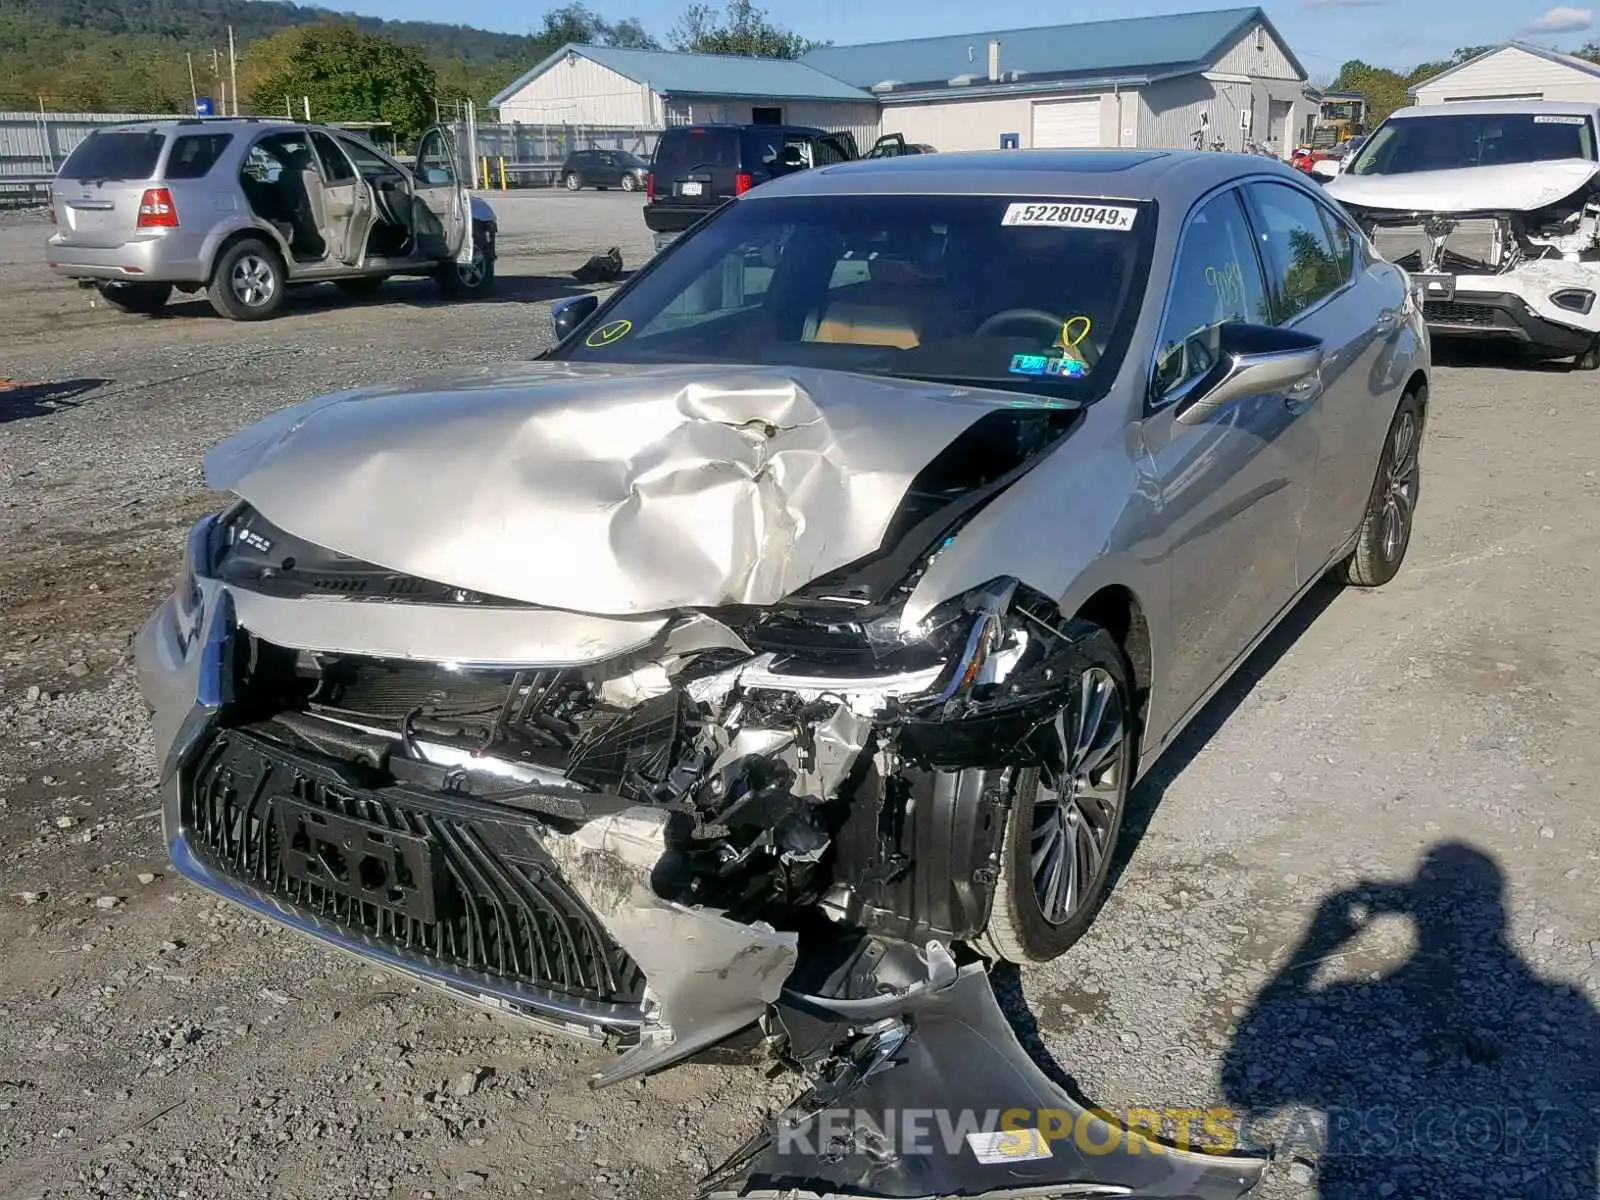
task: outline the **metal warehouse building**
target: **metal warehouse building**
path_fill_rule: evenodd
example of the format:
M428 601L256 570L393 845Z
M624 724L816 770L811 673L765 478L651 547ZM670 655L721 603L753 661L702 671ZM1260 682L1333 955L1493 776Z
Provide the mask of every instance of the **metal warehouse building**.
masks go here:
M874 96L806 64L793 61L627 49L572 44L562 48L524 74L491 100L500 121L528 124L660 129L668 125L709 122L797 124L852 132L864 147L878 134L879 108Z
M1416 104L1434 104L1479 100L1556 100L1600 103L1600 65L1541 47L1512 42L1495 48L1417 84L1409 90Z
M823 48L811 52L802 62L874 94L881 104L881 130L948 150L991 148L1130 146L1174 148L1221 143L1225 150L1241 150L1247 142L1269 141L1286 158L1297 139L1307 137L1318 107L1308 92L1306 73L1260 8L1226 10Z

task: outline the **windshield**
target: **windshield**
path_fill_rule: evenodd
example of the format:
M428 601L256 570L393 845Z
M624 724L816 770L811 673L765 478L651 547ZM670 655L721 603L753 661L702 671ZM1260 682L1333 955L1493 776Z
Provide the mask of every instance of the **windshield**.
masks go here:
M1091 399L1107 386L1126 347L1141 300L1156 214L1150 203L973 196L829 196L740 201L668 251L597 320L556 354L579 361L740 363L810 367L986 386L1070 399Z
M147 180L153 177L165 138L162 133L153 131L97 131L80 143L72 152L60 172L61 178L76 180Z
M1587 116L1562 114L1441 114L1386 121L1369 139L1348 166L1350 175L1393 175L1424 171L1520 164L1567 159L1595 160L1595 132Z

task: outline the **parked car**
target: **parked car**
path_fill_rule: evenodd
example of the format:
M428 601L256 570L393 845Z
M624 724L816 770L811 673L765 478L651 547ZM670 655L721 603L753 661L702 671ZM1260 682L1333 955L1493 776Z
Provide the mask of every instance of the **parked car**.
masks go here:
M935 153L935 147L929 144L907 142L902 134L895 133L881 136L864 157L871 159Z
M588 186L602 191L614 186L626 191L643 190L650 165L630 152L618 150L590 149L572 152L563 163L560 176L563 186L570 191L578 191Z
M801 170L854 160L861 157L858 144L850 132L831 132L809 127L765 124L737 125L711 125L669 126L658 139L646 183L647 195L644 217L659 250L724 203L772 179ZM899 134L879 138L869 152L876 157L893 156L907 145Z
M450 131L436 125L418 141L414 166L403 166L364 138L336 127L256 118L194 118L136 122L105 127L88 136L67 158L52 187L52 220L58 228L47 242L47 263L54 272L95 287L110 304L127 312L152 313L164 307L174 289L188 294L204 290L217 313L238 320L263 319L277 311L289 287L331 281L353 295L368 295L392 275L431 275L448 296L484 294L493 284L497 221L488 203L470 196Z
M1406 269L1423 296L1427 324L1434 335L1504 342L1545 358L1571 357L1577 370L1600 369L1600 212L1593 199L1600 172L1600 106L1591 103L1546 101L1479 101L1401 109L1384 121L1324 186L1374 240L1380 252Z
M1029 1063L982 977L984 961L1048 962L1083 935L1102 901L1132 787L1278 622L1325 575L1370 588L1396 575L1411 537L1430 370L1427 336L1401 270L1377 257L1346 215L1288 166L1260 156L1130 151L982 154L848 163L778 178L729 202L609 295L571 298L553 314L557 347L504 373L345 392L291 406L226 439L205 457L205 481L235 501L193 527L177 587L136 638L138 677L154 714L165 832L179 872L256 912L479 1001L632 1046L596 1077L609 1084L662 1068L756 1023L833 1090L800 1103L798 1129L825 1108L1078 1109ZM1260 1160L1116 1148L1120 1141L1082 1125L1048 1153L1005 1158L1004 1187L1038 1196L1103 1184L1106 1194L1238 1197L1260 1177ZM804 1155L782 1140L753 1143L718 1196L782 1188L822 1195L980 1195L995 1179L961 1144L914 1156Z

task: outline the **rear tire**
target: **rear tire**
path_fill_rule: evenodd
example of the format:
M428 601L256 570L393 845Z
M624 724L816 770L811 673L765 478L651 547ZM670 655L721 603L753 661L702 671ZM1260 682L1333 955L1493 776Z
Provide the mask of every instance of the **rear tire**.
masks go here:
M988 922L974 947L990 957L1021 964L1049 962L1062 954L1086 933L1105 898L1108 878L1136 765L1136 716L1130 670L1123 650L1105 629L1077 620L1066 629L1082 655L1072 668L1078 675L1073 706L1064 712L1061 730L1066 736L1069 784L1063 793L1048 788L1035 767L1020 772L1000 846L1000 865Z
M583 185L581 178L575 173L568 173L564 179L564 185L568 191L575 192L580 191Z
M276 251L259 238L245 238L231 245L217 260L208 289L208 299L218 314L233 320L262 320L274 315L283 302L286 286L284 266Z
M1362 520L1354 552L1338 567L1338 575L1350 585L1369 588L1385 585L1397 574L1408 550L1420 488L1419 456L1424 423L1422 404L1417 393L1407 393L1400 401L1384 444L1373 486Z
M95 284L98 293L110 306L127 313L150 315L159 311L168 303L173 287L169 283L128 283L107 281Z

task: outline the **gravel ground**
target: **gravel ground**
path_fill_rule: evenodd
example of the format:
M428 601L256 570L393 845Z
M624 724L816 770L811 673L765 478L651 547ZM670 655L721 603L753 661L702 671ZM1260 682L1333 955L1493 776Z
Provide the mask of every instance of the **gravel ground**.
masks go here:
M216 502L199 480L200 453L224 434L283 405L327 390L532 353L547 344L547 302L578 290L566 272L614 243L636 264L648 250L635 196L491 196L502 212L501 292L491 303L439 306L429 282L396 282L360 306L325 288L306 293L269 325L229 324L192 302L152 320L112 313L43 271L38 218L0 221L0 377L25 384L0 393L0 1196L228 1198L507 1195L678 1197L793 1088L738 1065L692 1064L610 1093L584 1085L600 1054L467 1009L207 899L167 870L151 793L154 765L127 659L129 636L168 585L186 524ZM1247 1109L1251 1136L1279 1144L1262 1196L1593 1196L1600 1075L1600 848L1590 782L1600 767L1600 636L1591 618L1600 559L1600 426L1592 376L1492 361L1441 368L1435 384L1420 523L1405 573L1381 593L1323 591L1310 598L1137 793L1126 862L1113 897L1086 941L1054 966L999 981L1018 1020L1085 1096L1110 1109Z

